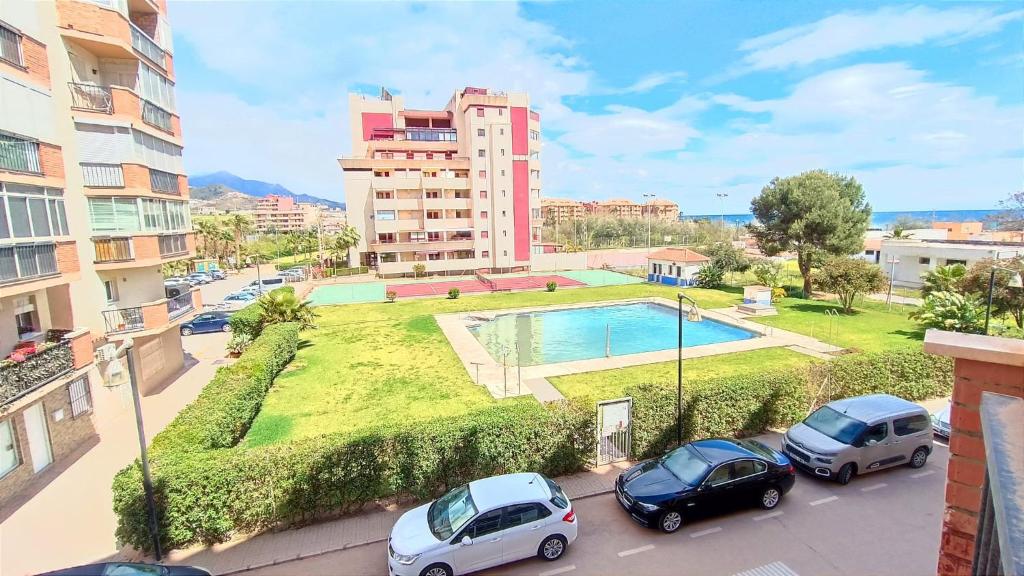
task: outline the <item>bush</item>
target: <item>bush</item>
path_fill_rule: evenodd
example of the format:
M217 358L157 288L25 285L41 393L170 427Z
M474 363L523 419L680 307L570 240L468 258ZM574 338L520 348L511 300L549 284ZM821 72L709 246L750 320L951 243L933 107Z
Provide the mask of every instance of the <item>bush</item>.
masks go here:
M832 379L831 399L876 393L887 393L909 400L920 400L950 395L952 390L953 378L952 372L953 364L950 358L928 354L916 348L907 348L874 353L849 354L835 358L830 364L815 365L812 369L810 381L816 391L830 370Z
M554 281L550 281L546 283L546 291L550 292L554 292L555 291L557 287L557 283Z
M386 298L389 302L393 302L396 300L397 296L397 292L393 290L388 290L386 293Z
M248 305L232 314L229 319L229 323L232 333L237 336L245 336L254 341L260 334L262 323L262 310L258 299ZM282 291L294 294L294 287L290 286L284 286L273 290L272 289L271 294Z
M710 289L718 288L723 284L725 271L720 267L713 264L705 264L696 273L694 279L697 286Z
M425 264L417 263L412 268L415 277L420 277L425 275L426 269Z
M909 318L915 320L927 328L934 328L950 331L979 334L984 331L984 319L985 309L981 302L971 294L966 295L950 292L931 292L924 300L921 306L909 314Z
M776 287L772 288L771 295L771 302L775 303L780 301L787 296L787 292L784 288Z
M460 295L461 291L457 288L451 288L448 292L448 298L453 300L458 298Z

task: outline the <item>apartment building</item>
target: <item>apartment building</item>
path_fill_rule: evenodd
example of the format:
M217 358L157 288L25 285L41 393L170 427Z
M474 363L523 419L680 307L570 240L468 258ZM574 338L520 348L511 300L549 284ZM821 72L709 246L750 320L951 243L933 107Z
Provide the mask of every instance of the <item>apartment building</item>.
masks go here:
M129 406L125 363L106 354L130 337L139 384L144 393L155 389L184 365L178 324L201 306L199 292L190 290L167 299L161 265L194 256L179 120L174 110L172 50L164 0L43 0L36 2L0 2L0 505L47 471L52 463L71 456L99 432L105 420Z
M269 195L258 200L253 216L255 229L259 233L286 233L307 229L305 212L292 197L273 195Z
M679 208L677 203L664 199L654 199L641 205L641 215L646 218L648 216L653 219L669 221L677 221L679 218Z
M352 155L339 160L343 170L349 223L358 230L361 240L351 261L374 267L384 276L409 275L416 264L423 264L428 272L450 273L483 270L529 270L533 253L540 250L541 208L540 115L529 108L529 95L468 87L454 94L443 110L406 109L402 98L383 91L379 99L350 93L349 108L352 130Z
M1024 242L996 242L980 240L918 240L912 239L882 239L876 256L878 264L887 274L891 274L893 285L916 288L923 286L923 276L928 272L938 267L955 264L963 264L969 268L979 261L986 259L1011 259L1024 254Z
M545 222L551 222L564 223L583 219L587 213L583 202L565 199L543 198L541 201L541 213L542 217Z
M612 199L610 200L589 202L585 204L587 211L591 214L599 216L606 216L626 218L634 217L638 218L643 216L642 206L629 200L623 199Z

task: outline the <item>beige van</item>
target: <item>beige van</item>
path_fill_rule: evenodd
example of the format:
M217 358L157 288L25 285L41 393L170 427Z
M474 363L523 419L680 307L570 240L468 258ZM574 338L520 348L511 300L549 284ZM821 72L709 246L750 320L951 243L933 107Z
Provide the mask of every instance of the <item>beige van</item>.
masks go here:
M819 477L834 479L841 484L847 484L853 476L903 464L916 468L924 466L932 449L931 423L929 413L919 405L885 393L843 399L828 403L788 430L783 439L783 451L793 463Z

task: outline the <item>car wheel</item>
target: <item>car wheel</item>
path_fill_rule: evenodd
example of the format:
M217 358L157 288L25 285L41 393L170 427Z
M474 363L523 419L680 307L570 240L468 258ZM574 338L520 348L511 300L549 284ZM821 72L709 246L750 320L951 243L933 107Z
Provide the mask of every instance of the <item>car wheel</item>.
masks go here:
M192 328L186 327L182 327L180 331L182 336L187 336L191 335L193 332Z
M926 463L929 455L927 449L923 447L918 447L913 453L909 463L910 467L915 469L923 467Z
M848 463L841 467L836 477L837 482L842 485L847 485L851 480L854 475L855 471L855 467L853 463Z
M224 324L221 330L224 332L231 332L231 328L230 324Z
M672 533L676 531L681 527L683 522L681 514L676 511L666 511L659 517L658 525L661 530L666 533Z
M427 566L420 574L420 576L454 576L452 569L445 564L438 563Z
M781 500L782 494L778 488L774 486L769 486L763 490L760 501L760 505L763 509L770 510L776 507Z
M566 548L567 544L566 539L560 535L551 535L544 540L540 545L538 549L538 556L543 559L548 561L552 561L556 560L562 556Z

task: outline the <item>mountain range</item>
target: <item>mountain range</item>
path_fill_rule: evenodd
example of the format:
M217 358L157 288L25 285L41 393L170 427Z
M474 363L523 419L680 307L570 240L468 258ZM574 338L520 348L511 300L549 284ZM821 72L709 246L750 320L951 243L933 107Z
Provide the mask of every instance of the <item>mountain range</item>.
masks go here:
M215 173L193 176L189 177L190 194L193 199L216 201L228 191L237 191L243 195L255 198L259 198L271 195L288 196L294 198L296 202L326 205L333 208L344 208L345 204L305 194L297 194L278 184L246 179L225 171L220 171Z

